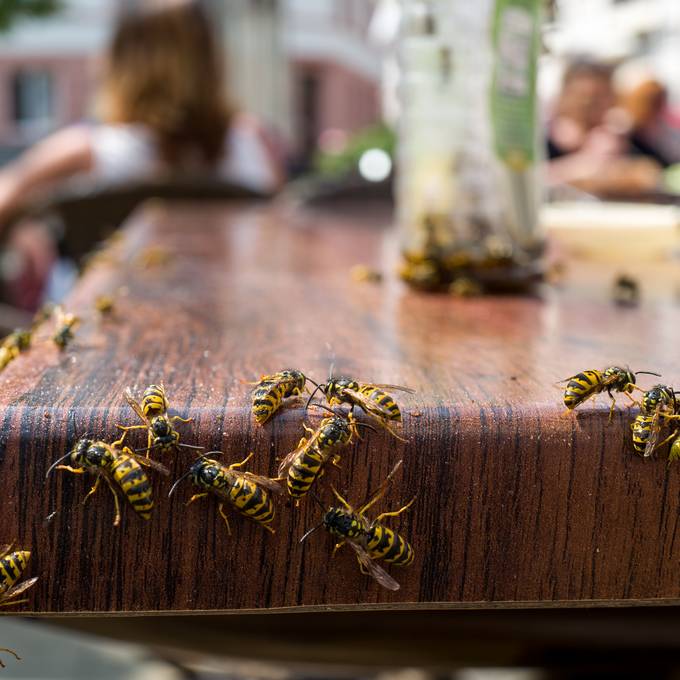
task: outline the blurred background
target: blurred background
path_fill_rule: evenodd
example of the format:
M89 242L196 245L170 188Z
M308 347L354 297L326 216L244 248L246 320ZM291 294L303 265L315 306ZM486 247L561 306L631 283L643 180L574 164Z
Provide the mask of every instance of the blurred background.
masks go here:
M257 197L265 201L282 192L299 203L345 210L371 205L389 213L394 207L397 136L404 100L400 87L399 33L405 4L396 0L209 0L199 3L215 40L222 48L214 75L224 79L229 125L225 172L210 173L189 154L172 155L186 141L176 134L170 151L139 128L140 121L102 106L102 89L111 95L111 61L130 49L122 44L139 44L143 60L146 44L120 31L120 14L137 12L136 0L0 0L0 331L30 323L33 313L47 300L60 301L72 287L89 251L121 224L139 202L151 196L206 198ZM542 225L583 249L594 242L608 224L632 222L643 230L643 242L660 233L663 248L672 251L680 218L680 0L555 0L544 3L537 76L543 202ZM189 670L160 652L18 619L0 621L0 646L16 649L25 660L21 663L0 652L8 667L1 672L6 678L133 678L151 677L330 678L331 670L274 663L194 659ZM342 666L331 676L411 680L438 678L527 680L544 676L538 671L492 669L362 671ZM523 654L497 654L492 665L521 661ZM568 630L598 636L579 619ZM628 247L638 259L637 241L631 240ZM161 115L156 132L169 130ZM119 88L126 82L124 74L115 73ZM150 188L145 183L161 179L164 185ZM659 619L653 636L664 635Z

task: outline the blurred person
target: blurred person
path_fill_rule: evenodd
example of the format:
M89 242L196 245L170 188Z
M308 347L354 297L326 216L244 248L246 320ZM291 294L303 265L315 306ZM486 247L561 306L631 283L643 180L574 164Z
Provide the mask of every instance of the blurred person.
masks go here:
M548 125L547 140L548 165L546 174L549 185L569 184L596 194L635 194L656 189L660 178L660 166L652 157L634 156L635 151L628 137L629 129L616 110L616 97L612 82L612 68L607 65L580 59L567 68L553 116Z
M633 149L643 155L653 158L664 168L680 161L680 126L668 104L668 94L666 88L659 81L652 77L647 77L636 84L621 96L621 108L630 118L631 131L630 138Z
M204 10L195 0L148 0L122 13L108 50L98 100L99 124L79 124L52 134L0 171L0 230L14 212L30 198L45 192L73 177L88 177L107 185L133 183L175 175L216 177L264 192L274 192L283 182L282 166L266 136L254 119L233 109L223 88L222 55ZM28 261L22 276L42 277L44 285L54 253L47 257L43 242L37 258L34 247L22 249L21 256ZM19 301L22 306L35 306L40 302L33 297ZM19 288L34 290L43 287L24 281Z

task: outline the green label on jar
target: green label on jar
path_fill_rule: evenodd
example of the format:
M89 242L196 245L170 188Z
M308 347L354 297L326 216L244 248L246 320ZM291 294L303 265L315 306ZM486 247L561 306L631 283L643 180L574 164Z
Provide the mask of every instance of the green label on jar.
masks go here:
M536 125L536 77L539 40L539 27L540 0L496 0L492 27L493 73L491 88L491 115L496 153L511 169L522 170L535 161Z

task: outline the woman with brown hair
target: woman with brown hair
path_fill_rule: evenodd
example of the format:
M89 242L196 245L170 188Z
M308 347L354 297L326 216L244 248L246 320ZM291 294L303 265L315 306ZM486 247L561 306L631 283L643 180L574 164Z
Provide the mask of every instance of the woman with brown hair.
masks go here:
M216 176L263 192L274 191L282 182L282 172L257 125L243 114L235 113L223 93L222 58L209 23L199 3L191 0L148 0L124 12L114 33L106 60L103 83L98 101L101 125L77 125L54 133L0 172L0 223L29 195L75 175L86 174L109 184L140 181L172 174Z

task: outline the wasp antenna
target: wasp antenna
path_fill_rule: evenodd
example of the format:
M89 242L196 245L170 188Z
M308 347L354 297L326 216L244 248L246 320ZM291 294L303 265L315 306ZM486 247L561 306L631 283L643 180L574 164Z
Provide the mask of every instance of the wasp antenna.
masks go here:
M70 450L69 452L55 461L54 462L49 468L46 473L45 478L46 480L52 471L58 465L65 460L66 460L70 457L72 452Z
M214 451L210 451L206 452L200 456L198 457L201 458L206 458L207 456L214 455L224 455L223 451L215 450ZM196 447L199 448L203 448L201 447Z
M171 488L168 494L168 497L171 497L174 493L179 484L191 474L191 469L190 469L182 475L179 479L177 479Z
M305 380L312 383L314 385L318 388L319 386L319 384L307 376L305 374Z
M138 453L146 451L150 451L159 446L158 444L155 444L149 447L143 447L138 449L134 449L134 453Z
M308 405L310 406L320 408L325 410L334 415L338 415L332 409L327 406L323 404L315 403L311 404Z
M658 377L662 377L662 375L658 373L649 371L638 371L634 373L636 374L635 375L645 374L648 375L652 375Z
M303 543L310 535L323 526L323 521L307 531L301 538L298 543Z
M355 421L354 425L357 427L365 427L375 432L377 432L378 431L376 427L368 423L360 422Z
M310 396L305 406L305 410L307 410L308 409L313 398L317 391L321 390L322 392L323 390L323 386L321 385L317 385L310 395Z
M312 491L310 494L313 499L321 508L325 513L326 507L316 493Z

